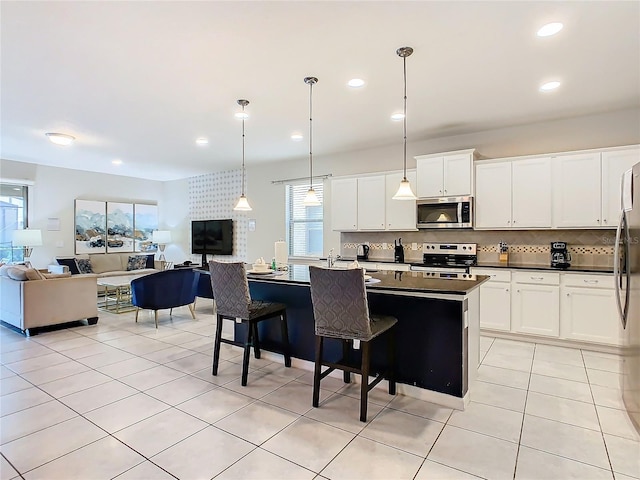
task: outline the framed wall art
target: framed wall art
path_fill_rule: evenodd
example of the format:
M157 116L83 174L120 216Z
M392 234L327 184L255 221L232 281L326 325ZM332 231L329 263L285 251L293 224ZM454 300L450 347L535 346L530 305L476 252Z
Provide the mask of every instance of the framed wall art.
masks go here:
M107 241L106 223L106 202L102 201L84 200L77 199L75 202L75 254L98 253L105 253Z
M158 229L158 209L157 205L139 204L134 204L134 248L135 252L147 252L151 253L157 251L157 245L152 242L152 232Z
M134 252L134 208L133 203L107 202L107 253L122 252Z

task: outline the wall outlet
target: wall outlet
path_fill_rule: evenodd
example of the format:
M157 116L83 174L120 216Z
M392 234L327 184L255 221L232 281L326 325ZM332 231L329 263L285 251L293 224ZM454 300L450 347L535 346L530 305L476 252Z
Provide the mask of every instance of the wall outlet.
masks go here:
M419 250L418 249L418 244L414 242L413 242L411 247L413 251Z
M387 249L387 243L382 243L382 249L385 250Z

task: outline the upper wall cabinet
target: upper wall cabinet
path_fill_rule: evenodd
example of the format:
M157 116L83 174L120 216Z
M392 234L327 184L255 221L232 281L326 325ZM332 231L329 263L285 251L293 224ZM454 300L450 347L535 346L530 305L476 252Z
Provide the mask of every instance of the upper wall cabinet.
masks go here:
M403 177L403 172L376 175L369 175L356 178L336 178L331 181L331 229L337 231L379 231L392 230L399 231L416 230L416 202L395 200L392 199ZM416 183L416 171L407 171L407 177L413 188Z
M551 228L551 160L548 156L521 160L489 162L476 165L475 179L476 183L475 194L475 228L480 229L525 228Z
M450 196L463 196L472 194L472 188L474 149L446 153L425 155L415 157L417 169L417 196L421 198Z
M624 172L640 161L640 148L625 149L603 152L601 159L602 185L602 225L606 227L616 227L619 219L621 206L620 202L621 192L621 178Z
M341 179L333 179L331 182L331 214L332 230L343 231L355 231L358 227L357 221L358 205L358 187L356 178L345 178Z
M595 227L616 228L620 212L621 178L624 172L640 161L640 147L628 148L576 154L559 155L553 158L554 176L554 226L559 228L572 227L580 227L584 228Z

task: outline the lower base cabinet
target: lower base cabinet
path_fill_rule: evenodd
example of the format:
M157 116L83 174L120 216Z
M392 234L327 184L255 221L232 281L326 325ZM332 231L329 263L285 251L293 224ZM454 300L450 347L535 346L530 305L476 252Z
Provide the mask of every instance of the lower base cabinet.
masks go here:
M561 338L612 345L620 345L622 337L622 327L618 317L614 290L611 277L589 278L594 276L567 275L562 281L560 307L561 317ZM586 284L590 286L576 286Z
M613 276L609 274L565 273L513 270L496 268L492 269L473 268L472 273L478 275L490 275L492 279L480 286L480 325L483 330L517 333L613 346L622 345L622 327L618 318L613 281Z

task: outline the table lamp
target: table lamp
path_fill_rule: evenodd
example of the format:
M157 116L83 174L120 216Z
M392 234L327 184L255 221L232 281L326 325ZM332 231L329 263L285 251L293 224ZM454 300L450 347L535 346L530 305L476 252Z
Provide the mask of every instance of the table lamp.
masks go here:
M165 261L164 252L165 248L167 244L171 243L171 232L164 230L155 230L153 232L152 239L153 243L157 244L160 252L159 261Z
M23 246L23 257L25 265L30 266L30 258L32 253L33 247L42 246L42 239L41 230L37 229L26 229L22 230L14 230L13 233L12 240L13 246Z

